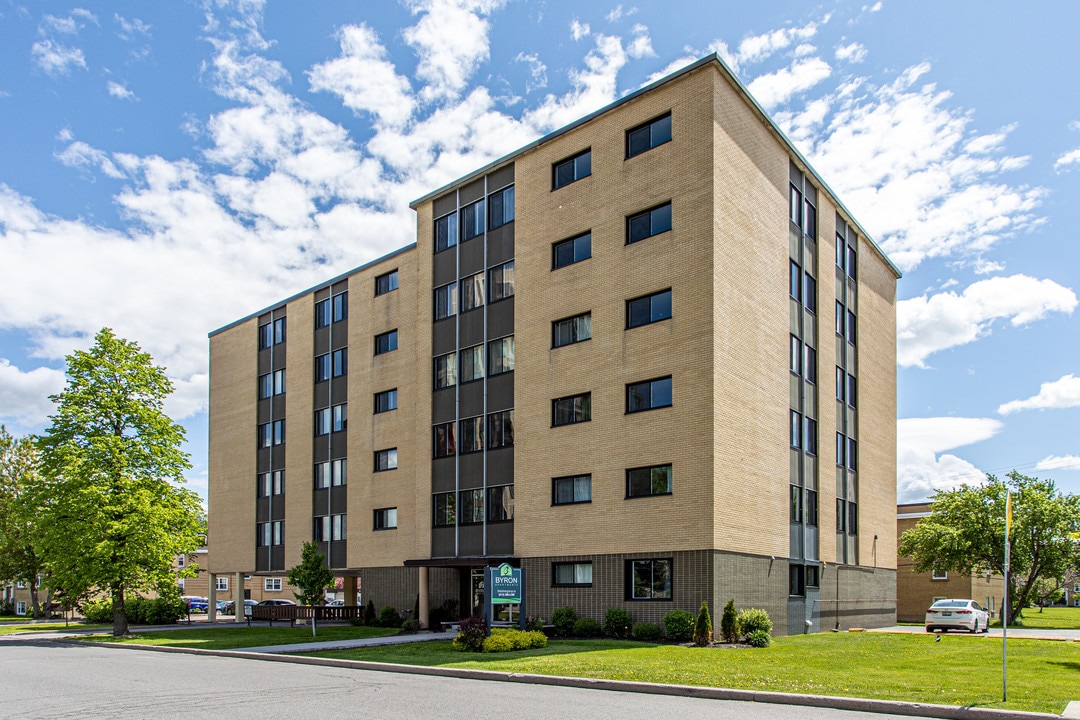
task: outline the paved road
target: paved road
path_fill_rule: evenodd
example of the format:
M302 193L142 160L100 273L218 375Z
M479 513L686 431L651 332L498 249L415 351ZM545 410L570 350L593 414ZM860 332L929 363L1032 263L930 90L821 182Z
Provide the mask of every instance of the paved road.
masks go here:
M759 720L782 718L805 720L881 720L895 716L825 709L642 694L365 671L238 658L165 653L131 649L64 645L42 640L11 640L0 645L0 718L219 718L264 720L268 717L329 719L365 717L441 720L450 718L544 720L563 717L569 720L678 718L682 720Z
M1073 640L1080 640L1080 630L1072 629L1043 629L1016 627L1009 627L1008 632L1008 638L1062 639ZM925 628L920 625L905 625L873 629L868 632L892 633L925 634ZM989 632L981 635L985 637L996 638L1002 638L1002 628L990 628ZM954 631L948 634L964 635L964 632Z

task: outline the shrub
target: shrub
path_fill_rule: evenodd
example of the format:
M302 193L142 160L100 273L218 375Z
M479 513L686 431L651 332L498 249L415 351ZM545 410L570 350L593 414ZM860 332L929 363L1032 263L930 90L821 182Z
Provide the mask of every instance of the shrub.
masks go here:
M703 601L697 617L693 639L696 646L706 646L712 641L712 622L708 607L707 601Z
M97 624L109 624L113 623L112 602L110 598L101 598L94 600L87 600L82 605L81 612L88 623Z
M365 608L363 620L364 625L371 626L375 626L377 617L373 601L370 598Z
M483 652L502 652L547 647L547 637L541 631L523 631L506 628L493 629L490 636L483 640L482 645Z
M554 627L555 636L569 636L574 634L574 627L578 617L572 606L556 608L552 613L551 621Z
M571 633L574 637L585 638L597 637L601 635L601 628L599 624L590 618L579 618L574 622Z
M735 608L733 598L726 605L724 609L721 621L721 633L724 641L730 643L735 643L739 641L740 634L738 618L738 614Z
M694 615L688 611L677 609L664 614L663 621L666 636L671 640L677 642L687 642L692 638L695 620Z
M749 608L741 611L738 616L738 624L743 637L748 637L755 632L762 631L770 635L773 628L773 624L767 613L764 609L753 608Z
M420 624L419 620L413 619L407 619L401 625L403 633L412 634L417 633L420 628Z
M661 630L659 625L649 622L638 622L633 624L631 634L633 639L641 641L655 641L659 639L661 635Z
M364 626L364 620L362 616L354 617L347 619L350 625L355 627Z
M544 618L537 616L532 617L528 617L526 621L525 629L530 632L535 631L543 632L544 626Z
M485 618L478 616L466 618L460 621L460 629L452 644L454 649L461 652L468 651L479 652L483 650L484 641L487 636L487 622Z
M125 614L130 624L139 625L163 625L173 623L186 614L186 607L178 595L174 597L160 597L153 600L140 597L133 597L125 600ZM106 622L111 622L111 602L108 600L108 615L110 619Z
M543 648L547 646L548 642L547 636L544 632L537 630L533 631L527 631L526 634L529 638L531 648Z
M486 653L503 652L508 652L516 649L510 636L505 633L500 633L496 632L490 636L483 639L481 643L481 650Z
M382 608L376 621L378 626L388 628L401 627L402 619L400 615L392 605L387 605Z
M15 615L15 607L12 601L8 600L0 600L0 615L7 616L11 616Z
M753 647L758 648L769 647L771 643L771 638L770 633L764 630L755 630L746 636L746 643Z
M625 639L629 638L631 633L633 624L632 619L628 611L619 607L613 607L606 610L603 627L605 635L612 638L619 639Z

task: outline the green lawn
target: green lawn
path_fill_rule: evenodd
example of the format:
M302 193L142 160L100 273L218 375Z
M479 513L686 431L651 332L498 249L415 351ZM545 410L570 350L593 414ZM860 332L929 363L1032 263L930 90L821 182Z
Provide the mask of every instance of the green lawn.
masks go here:
M317 656L392 663L478 669L520 673L597 678L855 697L1060 713L1069 701L1080 699L1080 644L1031 640L1009 640L1009 703L1001 703L1001 641L989 638L947 635L938 643L929 635L849 633L824 633L775 639L772 647L765 649L705 649L611 641L552 641L546 649L489 655L464 654L453 651L448 642L430 642L374 648L321 652Z
M1080 608L1074 607L1047 607L1040 612L1040 608L1027 608L1023 610L1021 626L1027 628L1050 629L1080 629Z
M68 625L63 622L55 622L53 623L25 624L0 624L0 635L7 635L20 633L65 630L83 629L104 628L104 625L84 625L80 623L74 622Z
M117 639L107 635L93 635L80 638L89 641L168 646L215 650L302 643L314 641L325 641L386 636L396 634L398 629L344 626L330 626L317 628L317 637L313 638L309 627L241 627L212 627L152 632L140 632L131 637Z

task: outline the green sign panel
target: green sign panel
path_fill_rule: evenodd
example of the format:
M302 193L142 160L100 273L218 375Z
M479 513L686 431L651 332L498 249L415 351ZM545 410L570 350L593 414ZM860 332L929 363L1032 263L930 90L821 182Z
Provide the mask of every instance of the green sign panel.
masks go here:
M492 604L521 603L522 587L521 570L513 568L505 562L493 571L492 590Z

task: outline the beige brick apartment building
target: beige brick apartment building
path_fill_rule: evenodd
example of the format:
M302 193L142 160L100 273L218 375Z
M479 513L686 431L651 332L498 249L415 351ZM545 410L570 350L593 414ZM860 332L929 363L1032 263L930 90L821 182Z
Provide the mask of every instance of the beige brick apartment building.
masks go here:
M895 621L895 284L900 274L717 57L710 56L414 202L417 242L210 334L210 572L275 576L298 562L303 541L317 540L337 575L362 579L365 598L403 610L457 600L464 611L478 607L483 566L507 561L526 570L526 613L545 617L564 604L598 620L608 606L626 606L635 620L659 621L672 608L720 607L726 602L767 608L781 634Z

